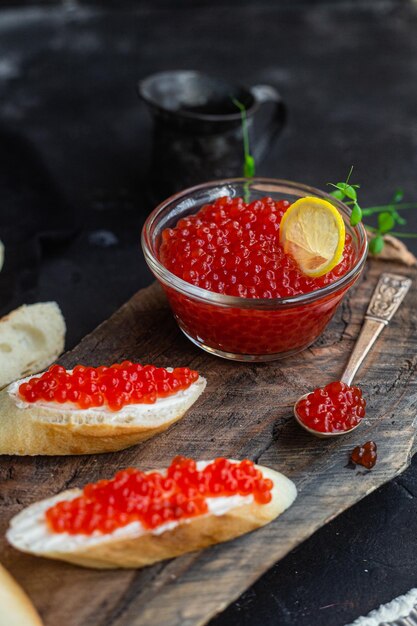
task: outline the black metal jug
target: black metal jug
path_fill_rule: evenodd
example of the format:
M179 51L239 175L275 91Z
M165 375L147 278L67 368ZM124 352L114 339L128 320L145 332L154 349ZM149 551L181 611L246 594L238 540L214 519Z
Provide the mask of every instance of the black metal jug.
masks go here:
M246 88L196 71L179 70L153 74L137 83L139 96L148 105L153 117L153 139L151 169L149 180L152 200L156 202L165 198L180 190L205 181L238 176L242 176L243 158L243 137L240 111L233 100L237 100L245 106L253 153L258 163L283 126L285 118L285 108L277 89L268 85L258 85ZM253 124L255 113L267 102L273 103L273 111L259 136L253 136Z

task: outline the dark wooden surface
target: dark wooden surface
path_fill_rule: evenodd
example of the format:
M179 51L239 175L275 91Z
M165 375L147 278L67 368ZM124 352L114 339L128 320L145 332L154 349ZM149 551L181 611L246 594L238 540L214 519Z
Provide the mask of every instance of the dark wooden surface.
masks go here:
M271 83L280 90L288 106L288 123L283 135L258 170L259 174L299 180L319 187L342 178L354 163L355 181L361 183L360 197L366 206L388 200L397 186L403 187L407 201L417 198L416 178L417 42L417 3L406 0L199 0L72 1L44 3L28 0L30 7L19 9L20 1L1 2L0 23L0 237L6 242L6 264L0 275L0 314L26 302L56 299L62 308L68 325L67 348L71 348L142 287L152 282L137 245L141 226L150 207L145 194L151 130L150 119L136 98L135 81L157 70L192 67L247 84ZM342 626L416 585L415 538L417 534L417 456L409 469L326 525L278 563L224 612L212 620L211 626ZM59 465L38 473L39 489L60 488L68 475L61 479ZM15 474L18 481L33 468L22 459ZM409 230L417 231L417 214L409 211ZM34 559L26 562L35 577L42 563ZM133 597L140 589L140 579L128 592ZM417 254L417 239L407 242ZM68 605L78 602L69 592ZM25 497L16 486L17 500Z
M71 626L195 626L204 624L236 598L273 564L324 524L403 470L408 465L415 432L416 409L410 399L417 392L415 344L417 292L412 290L397 314L376 345L359 375L360 383L368 400L368 415L362 426L351 435L331 441L318 440L301 430L292 417L292 405L299 395L319 384L338 378L360 328L363 316L382 267L393 270L380 262L367 267L364 279L357 289L345 299L334 320L317 343L305 352L284 361L267 364L241 364L220 360L197 349L181 335L159 290L155 285L139 292L115 314L60 360L67 367L80 362L92 365L117 361L127 358L152 362L165 366L175 364L190 365L208 378L207 392L181 422L153 440L120 453L88 457L60 458L2 458L2 480L0 526L2 560L28 591L48 626L60 623ZM235 541L135 572L129 571L97 572L21 554L6 545L3 537L9 519L25 505L69 487L78 486L101 477L110 477L117 469L132 465L148 468L165 466L174 454L190 455L202 459L224 456L236 458L246 457L280 470L295 481L300 494L294 505L280 518L263 529ZM379 461L372 471L349 467L349 451L368 438L378 443Z

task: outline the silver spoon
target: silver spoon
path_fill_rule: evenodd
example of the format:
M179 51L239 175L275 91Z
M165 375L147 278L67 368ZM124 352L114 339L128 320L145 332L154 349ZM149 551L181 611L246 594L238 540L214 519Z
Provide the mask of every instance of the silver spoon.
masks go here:
M409 278L399 275L388 273L383 273L380 278L373 294L365 316L365 320L346 367L340 380L350 386L359 368L383 329L393 317L408 291L412 282ZM309 394L305 394L296 401L294 408L295 419L306 431L320 438L326 438L344 435L353 431L359 426L360 422L349 430L333 432L321 432L313 429L303 423L297 411L297 404Z

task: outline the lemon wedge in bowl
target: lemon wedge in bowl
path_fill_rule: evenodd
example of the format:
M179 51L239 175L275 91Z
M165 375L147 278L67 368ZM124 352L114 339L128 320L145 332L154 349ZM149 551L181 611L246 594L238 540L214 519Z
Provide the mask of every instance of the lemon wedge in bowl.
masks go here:
M280 228L280 241L285 253L291 255L295 260L304 274L310 277L317 278L329 272L341 262L345 241L345 226L342 216L334 205L323 199L311 196L307 196L299 199L290 206L282 217Z

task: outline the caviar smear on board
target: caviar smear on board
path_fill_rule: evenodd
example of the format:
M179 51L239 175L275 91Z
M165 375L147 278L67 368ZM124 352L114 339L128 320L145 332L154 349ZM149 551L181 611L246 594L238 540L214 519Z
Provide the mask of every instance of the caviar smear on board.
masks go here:
M355 447L351 454L351 460L355 463L363 466L368 469L372 469L375 465L377 460L377 447L376 443L372 441L368 441L362 445Z
M267 197L246 204L242 198L221 197L212 204L203 206L196 214L180 219L175 227L163 230L159 253L161 261L167 269L187 282L210 291L222 294L250 298L280 298L296 296L316 290L333 282L345 274L353 266L355 254L350 234L346 234L340 262L329 272L317 278L307 276L290 254L285 253L280 241L280 223L290 204L287 200L276 201Z
M318 388L297 402L296 409L299 419L309 428L316 431L326 433L334 433L348 431L358 425L365 415L366 402L362 395L361 390L357 387L347 385L340 381L336 381L329 384L322 388Z
M118 472L113 479L100 481L86 486L80 496L74 499L58 502L45 512L48 527L52 532L90 535L95 532L108 533L133 522L140 522L145 529L154 529L163 524L203 515L209 512L207 498L225 497L237 495L246 496L253 495L254 501L259 504L267 504L272 500L271 490L274 482L264 477L251 460L236 462L221 458L208 463L201 471L193 459L177 456L165 472L144 473L132 467Z
M176 368L171 371L151 365L143 365L129 361L109 366L89 367L78 365L68 372L64 367L57 365L52 366L40 376L35 376L19 386L19 394L22 399L29 403L43 402L70 403L80 409L86 409L96 407L105 407L115 412L130 404L153 404L160 398L165 398L191 386L200 377L196 371L185 368Z

